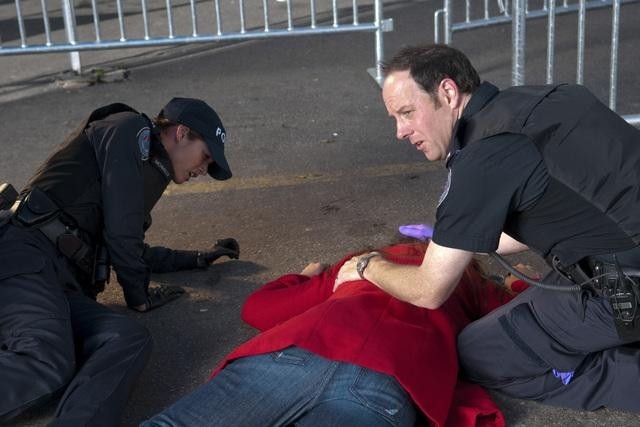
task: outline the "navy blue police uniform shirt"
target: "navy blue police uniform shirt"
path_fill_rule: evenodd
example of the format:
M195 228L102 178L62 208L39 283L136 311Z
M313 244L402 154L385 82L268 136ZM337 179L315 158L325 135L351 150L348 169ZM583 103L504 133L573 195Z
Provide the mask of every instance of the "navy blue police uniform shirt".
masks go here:
M448 178L437 208L433 239L438 245L481 253L493 252L497 249L501 233L507 228L510 217L533 206L545 191L548 181L548 177L544 163L536 147L523 136L515 134L502 134L468 144L463 148L454 147L447 161L448 171Z
M109 250L110 258L128 305L140 305L146 302L146 291L149 282L150 270L143 259L144 233L150 224L150 212L171 179L171 164L160 141L156 139L150 127L151 123L145 116L129 112L124 112L111 115L100 121L92 122L86 130L87 136L94 146L101 178L101 190L103 221L103 239ZM150 154L161 160L155 165L149 160Z

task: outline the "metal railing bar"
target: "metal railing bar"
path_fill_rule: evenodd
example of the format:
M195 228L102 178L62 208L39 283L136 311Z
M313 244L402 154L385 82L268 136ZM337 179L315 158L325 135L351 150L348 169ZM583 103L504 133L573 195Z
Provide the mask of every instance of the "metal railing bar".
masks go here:
M315 0L310 0L310 6L311 24L310 28L316 28L316 15Z
M378 84L381 85L383 81L382 72L382 64L384 52L384 48L382 31L381 27L383 23L383 10L382 1L375 2L374 19L374 23L376 28L375 39L376 65L375 63L375 75L374 77Z
M444 44L450 44L453 30L452 23L452 16L451 12L452 8L452 0L444 0L445 7L444 18Z
M66 36L70 47L72 47L77 43L76 38L76 27L74 6L72 0L62 0L63 14L63 18ZM79 53L76 49L70 49L69 56L72 70L80 75L81 72L81 63ZM48 48L51 49L53 45Z
M516 86L524 84L525 80L525 47L526 43L525 39L526 27L526 23L525 6L526 0L512 0L512 7L513 20L512 25L512 85Z
M287 0L286 4L287 10L287 26L288 30L292 30L293 28L292 8L291 4L291 0Z
M264 29L265 33L270 31L269 26L269 11L268 0L263 0L263 5L264 25Z
M122 41L126 41L123 11L122 0L116 0L117 11L118 19L120 34L120 40Z
M17 47L11 48L3 48L0 52L0 56L52 52L80 51L102 49L117 49L150 46L175 45L189 43L202 43L224 41L258 39L274 37L282 37L299 35L303 36L317 34L331 34L357 32L377 32L378 26L374 23L362 23L357 26L331 27L318 26L314 29L306 28L297 28L291 31L284 29L273 29L268 33L261 31L247 31L243 33L231 33L220 35L200 35L196 38L185 36L158 38L149 40L139 39L129 39L125 42L115 40L98 43L92 42L82 42L71 45L54 45L50 46L40 45L34 45L24 48Z
M171 0L166 0L167 19L168 23L168 29L169 33L168 37L171 39L175 38L174 37L173 24L172 7Z
M21 11L20 0L15 0L16 13L17 17L20 37L21 42L21 46L23 47L27 46L26 39L24 24L23 16Z
M352 5L353 25L358 25L359 20L358 11L358 5L357 0L353 0Z
M548 9L548 25L547 48L547 70L546 83L549 84L553 83L554 79L554 74L555 44L555 27L556 5L556 0L549 0Z
M192 36L197 38L198 34L197 26L196 9L195 0L190 0L190 8L192 24Z
M612 12L612 25L611 48L610 79L609 108L615 111L617 100L617 81L618 59L619 34L620 16L620 0L614 0Z
M245 20L244 0L240 0L239 3L240 23L240 33L242 34L246 33Z
M499 16L494 16L488 19L489 20L481 19L475 20L468 23L464 22L460 22L451 24L451 29L453 32L465 29L471 29L498 24L509 23L512 19L510 15L503 15ZM586 8L587 10L604 8L612 5L614 0L590 0L586 2ZM556 15L559 15L574 12L579 10L579 4L572 4L565 7L556 7ZM537 10L533 10L526 14L526 18L529 19L543 18L548 16L548 12L541 9ZM637 2L639 0L623 0L621 4Z
M578 14L578 36L576 72L576 83L581 84L583 83L584 71L584 60L585 38L586 12L586 0L580 0Z
M220 10L219 0L214 0L215 11L217 35L221 35L222 33L222 28Z
M445 9L440 9L434 12L434 43L440 43L440 17L445 11Z
M44 28L45 32L46 46L51 46L51 34L50 30L49 19L47 10L46 1L45 0L41 0L41 5L42 13Z
M147 4L146 0L141 0L141 4L143 20L144 36L145 41L150 39L149 25L148 20L148 11Z
M629 123L637 127L640 127L640 114L637 114L633 115L625 115L621 117L626 120Z

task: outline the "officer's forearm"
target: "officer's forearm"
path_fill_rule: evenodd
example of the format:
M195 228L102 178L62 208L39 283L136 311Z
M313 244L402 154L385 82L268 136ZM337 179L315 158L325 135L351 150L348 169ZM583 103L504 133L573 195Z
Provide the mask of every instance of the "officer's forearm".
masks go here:
M501 255L507 255L516 253L528 250L528 246L520 242L507 234L503 232L501 235L499 243L498 248L496 252Z
M375 257L370 260L369 264L364 273L364 277L381 289L398 299L414 305L429 308L436 308L447 298L438 295L435 289L431 288L425 281L421 274L419 266L414 266L395 264L380 257Z
M437 309L446 301L455 287L457 280L452 284L440 284L425 276L424 272L420 266L401 265L376 257L375 261L371 262L369 267L365 271L365 278L373 283L381 289L398 299L409 303L416 306L431 309Z
M372 258L364 273L366 279L370 280L377 286L399 299L424 308L435 309L441 306L449 297L457 285L466 267L473 257L473 253L467 251L440 246L432 241L428 248L421 266L412 266L395 264L380 257Z
M145 262L151 269L152 273L162 273L193 269L197 268L197 251L174 250L169 248L159 246L151 247L145 244L143 258Z

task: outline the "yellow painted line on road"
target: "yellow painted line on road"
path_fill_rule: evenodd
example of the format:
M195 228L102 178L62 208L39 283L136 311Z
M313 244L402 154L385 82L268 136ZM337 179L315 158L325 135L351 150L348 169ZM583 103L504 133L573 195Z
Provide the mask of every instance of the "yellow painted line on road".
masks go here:
M165 191L165 195L174 195L208 193L223 191L272 188L303 185L307 184L336 182L348 179L376 178L380 177L408 175L433 171L442 168L442 164L425 161L419 162L374 166L363 168L355 168L350 171L318 173L304 173L292 175L279 175L244 178L235 176L227 181L204 180L191 182L181 185L171 184Z

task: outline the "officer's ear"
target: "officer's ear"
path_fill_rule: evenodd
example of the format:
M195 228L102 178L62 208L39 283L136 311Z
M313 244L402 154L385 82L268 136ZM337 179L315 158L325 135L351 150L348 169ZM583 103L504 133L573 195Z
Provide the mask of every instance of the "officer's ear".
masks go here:
M459 108L462 98L458 87L456 83L450 78L444 78L440 83L438 87L438 93L441 100L444 104L449 106L449 108L454 109Z
M186 126L179 123L176 127L175 134L176 142L179 144L183 144L188 141L188 137L190 129Z

